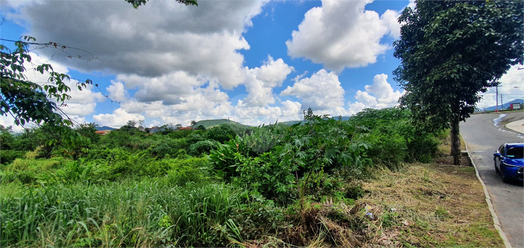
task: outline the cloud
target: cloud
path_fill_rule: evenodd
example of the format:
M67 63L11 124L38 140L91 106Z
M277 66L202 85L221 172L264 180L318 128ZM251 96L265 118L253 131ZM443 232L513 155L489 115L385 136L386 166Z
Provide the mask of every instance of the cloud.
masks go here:
M288 65L280 58L275 60L270 56L268 56L268 60L264 61L264 65L259 68L255 68L251 70L255 75L257 79L263 82L265 86L270 87L274 87L281 86L282 82L286 79L287 75L294 71L294 67Z
M140 121L145 120L145 117L139 114L131 114L129 113L125 110L121 108L117 108L112 114L102 114L94 115L93 118L95 122L101 126L119 127L125 125L128 121L132 120L133 121Z
M15 125L14 122L15 121L13 117L9 115L5 116L4 115L0 115L0 125L4 125L2 126L7 127L11 126L12 127L12 131L18 133L22 132L24 129L24 127ZM32 123L29 123L25 125L28 126L28 127L35 124Z
M85 117L93 113L94 113L97 103L105 100L104 96L99 92L94 92L94 86L90 84L80 90L78 88L79 81L75 79L70 79L63 82L70 88L70 92L63 92L68 94L72 98L64 101L64 105L60 106L60 107L69 117L78 122L85 122ZM37 66L44 64L50 64L55 72L67 74L69 73L67 67L60 63L49 59L47 57L32 52L28 54L31 56L31 62L25 62L24 66L26 69L26 80L37 83L42 86L49 84L53 84L49 82L50 74L46 72L42 73L36 71Z
M232 119L240 122L244 124L256 126L258 125L275 123L277 121L282 122L301 119L301 104L298 102L288 100L281 102L281 106L275 106L253 107L247 106L240 100L237 105L234 109L232 113Z
M97 70L116 74L133 75L150 78L163 76L176 71L183 71L194 76L198 75L215 78L223 87L228 89L236 87L244 81L243 65L245 57L237 51L244 49L249 49L249 45L242 35L246 28L252 25L251 19L260 13L267 0L239 1L199 1L199 7L186 6L175 1L151 1L137 10L123 0L109 0L107 1L65 1L61 2L51 1L31 2L20 6L20 14L15 17L28 23L28 32L42 42L55 41L73 47L81 46L81 50L71 49L61 50L44 48L41 52L62 62L66 61L70 67L84 71ZM82 59L69 59L68 54L76 58L80 55Z
M502 102L507 102L511 101L515 99L524 99L524 86L522 82L524 82L524 70L518 70L518 68L523 66L515 65L510 68L499 80L500 84L498 88L499 93L499 97L502 95ZM482 109L496 105L496 89L497 88L493 87L488 89L486 93L479 94L482 98L477 105L478 108ZM501 99L499 98L499 104L501 104Z
M134 75L129 76L125 75L121 75L117 78L127 85L136 87L138 90L134 96L137 101L145 102L162 101L167 105L177 104L183 101L181 97L192 93L194 88L204 84L204 82L193 76L189 75L183 71L175 71L158 77L150 78Z
M297 31L293 31L291 40L286 41L289 55L294 58L303 57L317 63L321 63L328 69L340 72L345 68L360 67L375 63L378 56L385 53L389 46L379 42L385 35L390 34L394 37L399 37L399 26L396 22L397 12L389 10L380 17L375 11L366 11L364 6L373 0L340 1L336 0L322 0L322 6L310 9L305 16Z
M279 94L283 96L294 96L300 99L304 108L312 108L312 110L318 110L322 112L327 112L327 114L335 115L344 114L343 108L344 102L344 96L345 92L340 83L337 75L333 72L328 72L323 69L321 69L309 78L298 79L293 86L289 86Z
M351 114L355 114L366 108L370 108L379 109L396 106L400 97L404 94L404 91L395 91L387 81L388 76L385 74L377 74L373 79L373 84L364 86L365 91L358 90L355 95L357 102L349 103L349 111Z
M268 60L264 62L263 66L250 69L246 68L246 81L244 84L248 93L243 102L244 105L254 107L263 107L269 104L275 104L275 99L273 95L273 88L282 85L282 82L286 79L287 75L294 71L293 67L288 65L280 58L275 60L270 56L268 56Z
M113 81L112 79L111 84L111 85L106 88L109 94L108 97L113 101L118 102L122 102L128 99L128 92L126 91L123 83L118 81Z

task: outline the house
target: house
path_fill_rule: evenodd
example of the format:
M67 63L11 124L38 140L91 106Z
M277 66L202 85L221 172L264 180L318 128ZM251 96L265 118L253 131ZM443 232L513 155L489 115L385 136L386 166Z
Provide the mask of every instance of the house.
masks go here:
M106 135L110 133L112 131L110 130L98 130L100 131L95 131L95 133L102 135Z
M181 130L193 130L193 128L191 127L182 127L177 130L183 131Z

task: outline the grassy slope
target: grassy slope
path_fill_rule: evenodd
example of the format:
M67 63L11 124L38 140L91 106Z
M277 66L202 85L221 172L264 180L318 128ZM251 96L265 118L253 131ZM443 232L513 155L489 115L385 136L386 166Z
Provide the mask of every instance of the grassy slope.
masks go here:
M225 119L214 119L212 120L202 120L197 122L195 126L196 127L200 125L202 125L207 128L208 128L221 125L223 124L227 124L240 125L244 126L243 124L233 121Z

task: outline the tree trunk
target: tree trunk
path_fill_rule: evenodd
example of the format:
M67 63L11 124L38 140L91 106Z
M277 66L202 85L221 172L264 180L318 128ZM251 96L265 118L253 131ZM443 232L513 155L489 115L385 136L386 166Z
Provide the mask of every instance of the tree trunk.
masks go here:
M451 155L453 156L454 164L455 165L460 165L461 163L461 159L460 138L460 132L459 128L460 118L458 114L457 115L457 116L453 118L451 125Z

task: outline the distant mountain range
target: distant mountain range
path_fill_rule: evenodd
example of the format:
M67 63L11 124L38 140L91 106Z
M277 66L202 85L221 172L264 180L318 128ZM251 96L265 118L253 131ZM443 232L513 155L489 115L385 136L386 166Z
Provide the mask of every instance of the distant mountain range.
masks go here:
M511 108L511 104L515 103L524 104L524 99L516 99L509 102L502 104L504 105L499 105L498 107L499 110L504 110L509 109ZM493 106L479 110L482 111L495 111L497 108L496 106Z
M106 130L114 130L116 129L111 127L105 126L101 126L103 127L96 126L98 127L95 127L97 131Z
M206 129L210 128L224 124L236 125L245 126L250 126L238 122L226 119L212 119L210 120L203 120L197 121L194 127L199 127L197 126L203 125ZM296 120L292 121L280 122L277 123L288 125L290 126L299 123L303 121L304 120ZM114 130L119 128L114 128L107 126L100 126L102 127L96 126L98 127L95 127L97 131L106 130ZM351 117L347 116L342 116L342 120L347 120ZM272 125L275 123L266 123L266 125ZM338 120L339 116L335 117L332 117ZM154 133L157 130L153 130Z

